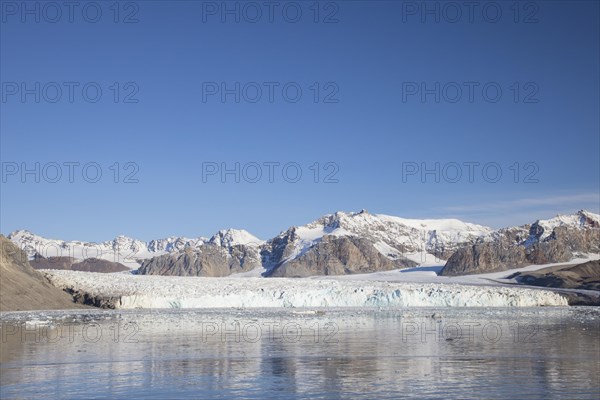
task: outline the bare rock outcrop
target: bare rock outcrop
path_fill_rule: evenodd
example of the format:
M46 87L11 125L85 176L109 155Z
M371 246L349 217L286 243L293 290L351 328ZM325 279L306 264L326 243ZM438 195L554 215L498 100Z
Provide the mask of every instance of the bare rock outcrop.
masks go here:
M365 273L417 266L416 263L405 258L392 259L387 257L377 250L369 240L352 236L337 237L333 236L324 236L321 241L305 251L303 254L272 269L268 276L277 277L303 277L317 275L337 275ZM289 253L284 246L276 247L277 256L284 256Z
M600 291L600 260L593 260L587 262L575 265L560 266L545 268L530 272L516 272L507 278L514 278L520 283L528 285L547 287L592 290Z
M236 245L226 248L210 242L194 249L189 248L181 251L160 256L144 261L138 270L138 274L149 275L197 276L208 277L223 277L236 273L248 271L260 266L260 261L257 248L253 246Z
M83 260L79 260L72 257L44 257L37 253L30 262L31 266L35 269L55 269L93 272L108 273L127 271L131 270L123 264L102 259L96 258L88 258Z

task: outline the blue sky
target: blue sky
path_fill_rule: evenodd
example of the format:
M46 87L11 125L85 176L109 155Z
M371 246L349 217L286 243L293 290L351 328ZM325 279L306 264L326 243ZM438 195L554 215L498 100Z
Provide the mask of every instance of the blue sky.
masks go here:
M381 1L283 2L273 9L272 21L263 3L227 2L236 14L222 14L221 2L163 1L122 2L116 14L111 2L80 2L70 21L67 7L58 11L38 2L2 2L0 49L2 190L1 195L1 233L25 228L47 237L99 241L123 234L146 240L170 235L209 236L222 227L243 228L265 239L290 226L305 223L337 210L374 212L409 217L454 217L495 227L518 224L584 208L598 213L600 176L599 75L599 3L594 1L551 1L529 2L478 2L472 14L459 2L459 10L438 2L426 2L434 13L423 13L423 2ZM233 169L239 164L239 183L233 173L221 177L221 166ZM421 175L422 169L437 169L439 174ZM220 170L213 175L202 174L215 166ZM103 175L94 183L97 168ZM269 182L269 164L275 173ZM303 176L293 182L299 168Z

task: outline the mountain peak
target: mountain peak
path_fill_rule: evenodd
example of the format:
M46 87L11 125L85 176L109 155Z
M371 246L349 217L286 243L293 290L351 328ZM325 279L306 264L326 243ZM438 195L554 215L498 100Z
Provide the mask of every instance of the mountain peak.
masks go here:
M599 226L600 224L600 215L586 210L581 210L577 212L578 217L579 216L583 219L582 222L586 222L591 225L594 226Z
M223 229L225 230L220 230L212 236L209 242L216 244L220 246L229 247L236 245L250 245L254 244L259 245L264 242L253 235L247 231L242 229Z
M594 227L600 227L600 215L584 210L579 210L578 212L571 214L559 214L552 218L537 220L532 224L543 227L546 232L551 231L558 226L587 227L585 226Z
M27 236L36 236L31 231L22 229L24 230L16 230L8 234L7 238L9 239Z

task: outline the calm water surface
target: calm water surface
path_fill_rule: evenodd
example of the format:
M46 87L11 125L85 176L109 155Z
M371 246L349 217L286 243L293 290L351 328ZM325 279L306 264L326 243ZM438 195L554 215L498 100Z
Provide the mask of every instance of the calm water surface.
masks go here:
M594 308L474 309L336 310L316 313L310 310L169 310L2 313L0 356L1 398L261 398L396 398L407 397L430 398L600 398L600 309Z

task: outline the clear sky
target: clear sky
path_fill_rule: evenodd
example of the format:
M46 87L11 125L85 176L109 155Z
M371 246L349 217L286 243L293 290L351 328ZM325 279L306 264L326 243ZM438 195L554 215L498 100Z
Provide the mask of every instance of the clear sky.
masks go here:
M2 162L1 233L23 228L51 238L102 241L123 234L146 240L172 235L209 236L220 228L243 228L265 239L292 225L307 223L328 212L361 210L415 218L454 217L495 227L519 224L585 208L598 213L600 172L599 79L599 1L490 2L475 2L472 9L459 2L349 1L247 2L221 2L179 1L85 2L71 9L63 3L1 1L1 158ZM223 167L235 171L221 176Z

